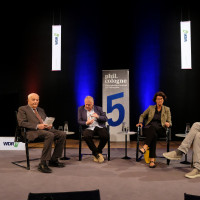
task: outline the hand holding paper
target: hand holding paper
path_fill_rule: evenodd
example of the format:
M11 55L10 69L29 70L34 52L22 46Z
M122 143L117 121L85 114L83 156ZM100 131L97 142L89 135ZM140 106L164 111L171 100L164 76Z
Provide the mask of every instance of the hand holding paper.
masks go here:
M46 117L45 121L43 123L48 125L48 126L52 125L55 119L54 117Z

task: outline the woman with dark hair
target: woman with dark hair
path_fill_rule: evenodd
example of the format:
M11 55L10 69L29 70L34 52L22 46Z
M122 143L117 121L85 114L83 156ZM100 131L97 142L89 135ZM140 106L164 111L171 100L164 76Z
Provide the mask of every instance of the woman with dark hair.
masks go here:
M170 108L166 106L162 105L167 98L165 94L163 92L159 91L154 96L153 100L156 104L157 105L152 105L150 106L140 115L139 122L136 126L138 127L139 126L143 127L142 132L143 130L143 135L146 137L144 143L143 147L139 150L141 152L140 153L144 154L149 147L149 154L150 162L149 167L151 168L155 168L156 166L155 162L156 152L156 146L157 138L160 137L164 136L166 131L165 129L166 127L170 127L172 125L171 120L171 115ZM143 122L147 117L147 120L144 127L143 126Z

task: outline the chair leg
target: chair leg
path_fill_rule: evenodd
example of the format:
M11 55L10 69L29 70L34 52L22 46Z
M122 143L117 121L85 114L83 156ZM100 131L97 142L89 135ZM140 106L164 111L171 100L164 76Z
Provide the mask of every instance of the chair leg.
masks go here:
M28 142L26 141L25 143L26 155L27 166L27 170L30 170L30 164L29 155Z
M139 155L138 157L139 153L139 136L137 136L137 140L136 153L136 161L139 162Z
M110 136L109 134L108 143L108 161L110 161Z
M79 161L83 160L82 159L82 153L81 155L82 147L82 138L80 136L79 141Z
M41 158L37 158L31 159L29 157L29 153L28 142L25 142L25 146L26 156L26 160L24 160L12 162L12 164L14 164L20 167L24 168L28 170L30 170L30 161L38 160ZM27 163L26 166L19 164L23 162L26 162Z
M169 144L170 146L169 142L170 144L169 138L168 136L167 139L167 152L169 152ZM171 164L170 163L170 160L168 158L167 160L167 165Z

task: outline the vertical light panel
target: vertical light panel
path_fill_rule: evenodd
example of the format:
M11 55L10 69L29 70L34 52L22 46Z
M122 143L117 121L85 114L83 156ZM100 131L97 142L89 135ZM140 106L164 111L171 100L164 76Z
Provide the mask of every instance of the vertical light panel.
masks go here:
M61 69L61 25L56 25L52 26L52 71L60 71Z
M180 22L181 34L181 69L192 69L191 56L191 34L190 21L183 21L185 22Z

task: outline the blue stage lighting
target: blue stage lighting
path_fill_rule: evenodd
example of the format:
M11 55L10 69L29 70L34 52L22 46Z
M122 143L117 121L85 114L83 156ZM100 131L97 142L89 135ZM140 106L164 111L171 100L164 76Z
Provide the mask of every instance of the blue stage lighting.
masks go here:
M152 100L155 93L159 90L160 86L159 87L160 79L160 52L159 31L159 26L154 25L154 26L151 24L146 26L140 27L140 33L137 42L137 50L136 57L137 55L136 62L137 67L136 71L135 76L138 92L138 100L140 104L140 106L141 112L142 112L149 107L147 106L154 104Z
M75 84L76 97L76 101L77 107L78 107L84 104L84 100L87 95L95 97L95 92L97 85L97 76L96 71L97 73L96 58L96 52L94 48L91 44L92 43L89 39L85 38L81 38L83 39L79 40L76 55Z

